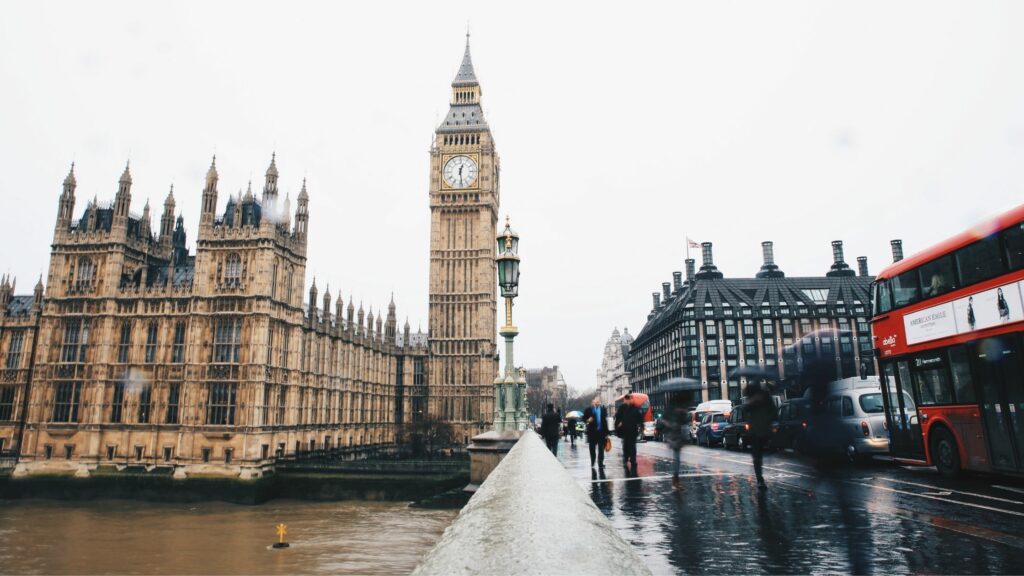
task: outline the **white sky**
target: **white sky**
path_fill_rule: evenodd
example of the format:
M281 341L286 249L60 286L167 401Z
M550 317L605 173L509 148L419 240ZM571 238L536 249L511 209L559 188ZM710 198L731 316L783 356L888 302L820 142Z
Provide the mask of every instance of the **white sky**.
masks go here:
M908 255L1024 198L1024 3L862 2L484 3L18 2L6 2L0 25L0 192L0 270L16 274L23 294L46 267L61 181L73 159L79 184L76 218L92 195L111 200L126 158L132 158L134 212L150 198L156 226L171 181L194 248L203 176L213 153L218 154L221 205L251 178L258 192L272 150L278 154L282 190L296 194L304 174L309 180L311 206L308 277L378 309L394 290L400 318L426 327L428 272L428 150L436 123L443 118L470 21L474 64L483 88L483 106L503 160L502 215L509 213L522 239L523 276L516 310L517 362L531 367L559 364L571 388L592 388L605 341L615 325L639 333L650 307L651 293L683 266L685 236L715 243L715 262L727 276L750 276L760 267L760 241L774 239L777 262L788 275L820 275L831 263L830 240L844 239L848 263L865 254L874 273L890 260L888 240L902 237Z

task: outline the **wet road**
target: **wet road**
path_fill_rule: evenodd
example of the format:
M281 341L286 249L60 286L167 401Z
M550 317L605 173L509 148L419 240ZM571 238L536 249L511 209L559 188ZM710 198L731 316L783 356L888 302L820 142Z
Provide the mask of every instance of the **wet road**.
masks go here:
M1024 573L1024 483L1012 479L976 476L951 481L931 469L904 468L881 462L836 470L824 477L810 462L788 452L765 455L765 472L769 488L763 495L756 488L749 453L686 445L682 455L682 489L674 492L671 485L672 452L665 444L654 442L638 444L638 477L626 477L617 438L603 474L591 470L585 441L572 450L567 442L560 444L559 459L626 540L632 543L654 574L726 573L787 573L837 572L983 574Z

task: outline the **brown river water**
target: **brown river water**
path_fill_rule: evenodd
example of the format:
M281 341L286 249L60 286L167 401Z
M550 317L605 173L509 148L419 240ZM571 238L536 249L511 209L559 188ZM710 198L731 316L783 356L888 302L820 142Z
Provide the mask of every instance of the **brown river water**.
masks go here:
M278 500L255 506L214 503L166 504L125 501L70 502L42 500L0 500L0 573L9 574L408 574L437 540L459 511L409 508L406 503L346 501L330 503ZM277 540L275 525L286 523L289 549L275 550L270 547Z

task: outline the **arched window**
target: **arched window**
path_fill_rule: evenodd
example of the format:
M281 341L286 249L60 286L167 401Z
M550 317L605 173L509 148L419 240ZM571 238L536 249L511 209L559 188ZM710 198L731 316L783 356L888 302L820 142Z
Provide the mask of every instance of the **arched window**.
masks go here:
M229 286L236 286L240 284L241 278L241 260L238 254L232 252L226 259L224 277L224 283Z
M78 265L78 269L75 284L76 289L84 289L89 288L92 284L94 276L94 266L90 259L86 258L80 258Z

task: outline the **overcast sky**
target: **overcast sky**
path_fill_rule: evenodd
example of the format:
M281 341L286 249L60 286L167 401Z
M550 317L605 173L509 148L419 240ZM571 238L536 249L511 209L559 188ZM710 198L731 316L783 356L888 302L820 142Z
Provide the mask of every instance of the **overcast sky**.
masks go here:
M889 239L902 237L908 255L1024 199L1024 2L820 2L510 3L5 2L0 30L0 269L16 275L23 294L46 267L61 182L72 160L76 161L79 217L87 198L112 199L126 159L131 158L134 212L151 200L155 227L171 182L194 249L203 176L214 152L219 160L221 206L251 178L258 191L272 151L277 151L282 190L295 194L308 176L311 214L307 280L379 309L393 290L401 319L426 326L429 251L428 152L434 129L447 110L450 86L461 59L468 20L484 109L502 159L502 215L509 213L521 240L522 280L516 311L516 361L530 367L559 364L571 388L592 388L605 341L615 326L640 332L656 289L684 264L686 237L715 243L715 262L727 276L752 276L761 264L760 241L775 240L776 261L789 276L821 275L831 264L830 240L844 239L848 263L865 254L874 273L890 261Z

